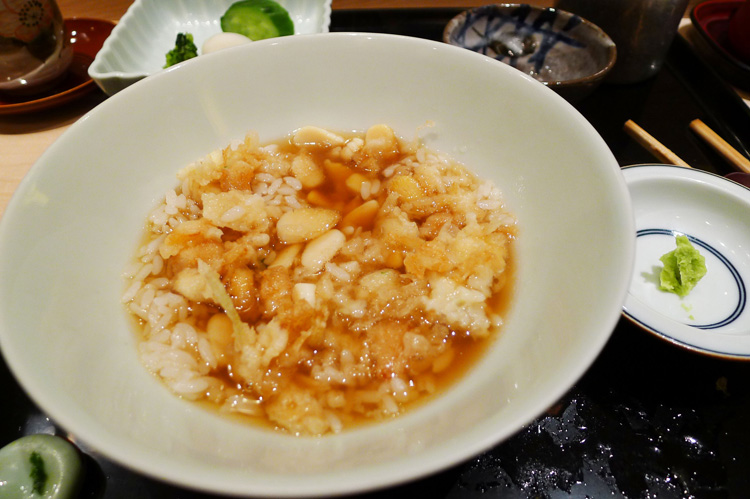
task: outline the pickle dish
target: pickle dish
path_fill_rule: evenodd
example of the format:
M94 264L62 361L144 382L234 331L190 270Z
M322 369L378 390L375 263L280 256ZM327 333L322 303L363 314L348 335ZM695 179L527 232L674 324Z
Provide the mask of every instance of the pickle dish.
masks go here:
M206 40L222 32L221 18L237 0L213 0L209 2L197 0L176 0L167 2L156 0L136 0L129 8L106 41L89 69L89 75L106 94L111 95L136 82L163 69L165 62L165 54L175 46L175 39L178 33L191 33L199 51ZM278 4L287 10L294 25L294 34L298 35L328 32L331 14L331 0L279 0Z

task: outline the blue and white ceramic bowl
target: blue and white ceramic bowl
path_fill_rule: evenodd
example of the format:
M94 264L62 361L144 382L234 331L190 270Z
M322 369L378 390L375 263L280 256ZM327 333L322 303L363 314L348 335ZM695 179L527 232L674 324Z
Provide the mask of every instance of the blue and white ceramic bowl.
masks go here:
M726 178L703 171L670 165L636 165L622 169L633 201L636 226L636 260L630 288L624 306L625 316L662 339L697 352L722 357L750 360L750 308L747 303L750 280L750 189ZM685 298L659 290L660 257L675 248L676 235L686 235L696 249L704 256L707 273Z
M469 49L508 64L540 81L555 90L568 100L575 101L582 99L597 87L614 65L616 58L616 48L614 42L596 25L574 14L560 9L536 7L524 4L492 4L465 11L454 18L444 27L443 42Z

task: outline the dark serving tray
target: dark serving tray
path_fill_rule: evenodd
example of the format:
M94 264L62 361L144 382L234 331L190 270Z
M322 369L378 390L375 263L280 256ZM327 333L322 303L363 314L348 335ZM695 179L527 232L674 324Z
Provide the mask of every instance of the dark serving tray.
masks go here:
M469 461L425 479L360 496L368 498L433 497L480 497L519 498L604 497L711 498L746 497L750 482L750 364L705 356L671 345L642 330L623 318L597 361L582 378L557 404L506 442ZM604 138L621 165L656 162L654 158L624 133L623 124L631 118L693 166L724 175L732 169L688 129L689 122L698 117L744 154L750 152L750 111L737 95L678 36L671 49L665 66L655 77L643 83L625 86L605 84L576 106ZM385 32L440 40L444 25L460 10L450 9L333 11L331 31ZM140 476L92 453L86 455L86 478L83 498L208 498L212 496L180 489ZM14 380L6 365L0 362L0 388L3 400L0 415L0 446L26 434L42 432L66 434L37 409Z

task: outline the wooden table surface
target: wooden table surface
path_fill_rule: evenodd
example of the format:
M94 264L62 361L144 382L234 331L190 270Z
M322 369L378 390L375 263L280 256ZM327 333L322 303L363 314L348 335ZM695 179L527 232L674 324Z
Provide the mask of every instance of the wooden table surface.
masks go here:
M97 91L80 100L55 109L30 114L0 116L0 218L3 213L13 193L31 166L46 149L74 122L106 98L101 92ZM85 17L116 20L122 17L133 0L57 0L64 18ZM413 7L470 7L490 3L479 0L333 0L333 9ZM542 5L551 5L554 0L538 0L530 2Z
M13 193L31 166L46 149L74 122L106 98L102 93L97 91L80 100L55 109L24 115L0 116L0 218ZM133 0L58 0L59 6L65 18L86 17L117 20L124 14ZM491 2L480 0L333 0L333 9L438 7L458 7L467 8L486 4ZM527 0L527 3L553 7L557 0Z

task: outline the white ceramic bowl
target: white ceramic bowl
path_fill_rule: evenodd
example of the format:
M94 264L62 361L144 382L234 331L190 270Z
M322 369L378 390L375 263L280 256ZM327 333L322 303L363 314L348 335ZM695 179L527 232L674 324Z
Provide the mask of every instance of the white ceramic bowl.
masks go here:
M116 26L89 68L89 75L106 94L111 95L139 80L162 70L166 60L166 53L174 47L176 34L190 32L200 53L204 42L213 35L221 32L220 19L224 13L236 0L136 0ZM295 27L295 35L329 32L332 0L277 0L289 13Z
M631 274L635 237L629 195L616 160L590 124L570 105L548 88L506 65L464 49L420 39L386 35L340 33L280 38L227 49L148 78L111 97L74 125L38 160L15 194L0 224L0 345L10 367L30 396L56 421L90 447L142 473L183 486L224 493L283 496L338 494L392 485L438 471L480 453L515 433L557 401L592 364L617 323ZM257 129L263 141L279 138L301 126L311 124L338 130L363 130L375 123L388 123L403 137L411 137L430 119L435 127L424 133L426 145L455 157L500 187L519 224L515 297L502 334L476 366L442 396L398 419L324 438L297 438L231 422L175 397L138 362L133 327L119 299L125 287L120 275L136 248L146 215L166 190L176 185L175 173L184 165Z
M634 165L623 170L633 200L637 231L636 260L630 288L624 307L625 316L664 340L700 353L736 359L750 360L750 309L747 305L750 276L750 189L720 176L703 171L670 165ZM659 257L675 248L675 235L686 235L693 245L705 258L707 273L685 298L661 291L658 286L662 264Z

